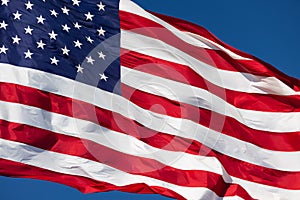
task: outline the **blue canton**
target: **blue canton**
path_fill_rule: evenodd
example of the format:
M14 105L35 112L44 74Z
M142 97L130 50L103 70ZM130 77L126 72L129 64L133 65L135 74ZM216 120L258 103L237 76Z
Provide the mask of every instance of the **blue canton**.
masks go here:
M7 63L17 66L31 68L54 74L82 82L102 89L111 92L120 94L120 35L119 4L119 0L103 0L99 1L89 0L24 0L1 0L0 5L0 62Z

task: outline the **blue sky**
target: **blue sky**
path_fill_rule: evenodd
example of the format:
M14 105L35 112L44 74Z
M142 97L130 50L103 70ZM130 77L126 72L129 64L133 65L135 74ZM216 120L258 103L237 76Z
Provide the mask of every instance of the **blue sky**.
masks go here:
M249 1L231 0L224 1L220 0L201 1L197 0L188 0L184 1L178 0L133 0L146 9L184 19L201 25L209 30L225 42L241 50L254 55L268 62L289 75L300 79L300 64L299 60L300 54L300 28L299 24L300 16L300 1L296 0L263 0L253 0ZM16 179L0 177L0 198L6 200L22 199L39 200L68 199L77 200L116 199L129 200L140 199L168 199L157 195L139 195L117 192L113 192L84 195L76 190L63 185L43 181L23 179Z

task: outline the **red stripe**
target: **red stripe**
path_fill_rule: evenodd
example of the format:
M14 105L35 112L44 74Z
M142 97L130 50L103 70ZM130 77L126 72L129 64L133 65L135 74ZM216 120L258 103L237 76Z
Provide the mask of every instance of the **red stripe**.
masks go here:
M121 52L121 65L130 68L164 78L200 88L206 90L238 108L250 110L264 111L273 112L300 112L300 95L285 96L248 93L234 91L222 88L206 80L191 69L189 67L175 63L163 60L135 52L122 49Z
M275 77L281 80L287 85L292 88L296 91L300 91L300 80L289 76L280 71L271 65L251 55L244 52L238 50L226 44L204 28L200 26L187 21L172 17L152 12L150 12L154 15L182 31L187 31L204 37L219 44L235 53L244 57L252 59L247 61L245 60L235 60L240 64L246 69L253 74L264 76L270 76Z
M186 151L190 153L198 154L204 147L199 142L172 136L152 130L143 126L136 122L118 114L111 112L80 101L33 89L11 84L6 84L13 87L11 91L17 91L18 95L4 92L8 98L10 97L16 101L13 102L39 107L43 109L69 116L74 116L77 118L88 120L99 124L104 127L111 129L115 131L131 135L155 147L175 151ZM290 189L300 189L300 183L294 181L297 177L300 181L299 172L285 172L273 169L269 169L238 160L222 154L212 151L216 157L220 160L222 164L229 174L239 178L277 187L280 187ZM245 173L251 169L249 173ZM263 173L266 171L270 173Z
M149 186L143 183L135 184L124 186L115 186L115 185L83 177L59 173L44 169L24 164L3 159L0 159L0 174L5 176L23 178L30 178L49 181L58 183L66 185L75 188L84 193L90 193L110 191L117 190L125 192L135 193L142 194L160 194L165 196L182 200L184 199L183 197L171 190L161 187L153 186Z
M221 175L210 172L197 170L182 170L171 167L158 162L152 159L145 158L129 155L106 147L91 141L83 139L59 134L25 125L8 122L0 120L1 130L0 137L4 139L23 143L43 149L64 154L80 157L106 164L112 167L128 173L150 177L174 184L189 187L205 187L215 192L218 196L222 196L227 190L231 193L232 189L237 190L240 194L244 194L241 197L248 199L250 196L241 187L234 184L226 184ZM23 127L20 130L19 127Z

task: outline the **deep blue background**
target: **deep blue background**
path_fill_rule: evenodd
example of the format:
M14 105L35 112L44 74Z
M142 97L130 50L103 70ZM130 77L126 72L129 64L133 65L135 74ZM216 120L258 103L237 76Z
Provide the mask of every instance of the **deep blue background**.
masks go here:
M180 0L133 0L146 9L165 14L188 20L203 26L209 30L225 42L241 50L254 55L268 62L289 75L300 78L300 52L299 48L300 44L300 11L300 1L296 0L253 0L249 1L231 0L224 1L218 0L203 1L195 0L188 0L184 1ZM153 200L158 199L168 199L157 195L139 195L116 192L101 193L84 195L74 189L68 187L63 185L41 181L0 177L0 199L7 200L23 199L38 200L54 200L68 199L77 200L114 199L149 199Z

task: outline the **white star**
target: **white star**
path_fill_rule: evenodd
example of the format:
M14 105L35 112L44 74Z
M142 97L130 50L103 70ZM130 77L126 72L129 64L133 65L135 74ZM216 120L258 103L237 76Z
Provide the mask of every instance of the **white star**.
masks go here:
M32 8L34 4L32 4L29 0L25 5L27 10L32 10Z
M27 58L31 59L33 57L30 57L34 54L33 53L32 54L28 48L27 52L24 52L25 56L25 60Z
M91 19L95 16L93 15L89 12L86 14L85 13L86 18L86 22L88 20L92 21L94 19Z
M38 25L39 23L44 24L44 20L47 20L44 18L43 17L41 14L40 16L35 18L39 21L37 21Z
M96 5L99 7L99 11L103 10L104 12L105 10L105 4L104 6L100 0L100 3Z
M83 73L83 69L85 68L81 67L81 65L79 64L76 66L77 70L77 74L78 72Z
M8 6L9 0L2 0L2 5Z
M57 17L58 13L53 9L54 10L50 10L52 16L53 16Z
M27 25L27 28L24 28L25 32L25 34L29 34L32 35L33 28L32 30L29 25L28 27Z
M94 40L93 39L92 40L90 36L86 36L87 41L91 43L92 44Z
M40 40L41 41L37 42L37 46L38 44L37 48L45 49L44 48L44 47L46 44L42 42L44 41Z
M79 47L77 48L81 49L82 43L81 44L79 40L76 41L72 41L75 43L75 47Z
M105 59L106 54L105 56L102 51L100 52L98 52L99 58L102 58L104 61Z
M70 51L71 50L67 49L66 45L65 47L60 49L63 51L63 55L67 55L68 56Z
M69 33L70 27L69 28L67 24L63 25L62 26L63 30Z
M75 5L79 6L79 3L82 1L76 0L72 0L73 4L73 7Z
M104 74L99 74L100 76L100 80L104 80L107 81L108 77L103 73Z
M16 19L20 20L20 17L23 15L21 14L17 11L16 13L13 13L14 17L14 20L18 20Z
M65 7L67 6L64 6L64 8L61 8L62 12L67 15L69 15L69 11L71 11Z
M0 23L0 30L2 28L6 30L6 26L7 28L8 24L6 24L4 20L2 21L4 22Z
M105 36L105 32L106 32L101 26L97 31L99 36L102 36L100 35Z
M5 52L9 49L4 46L6 45L3 45L0 49L0 54L4 53L5 54L7 53Z
M81 27L82 26L78 24L78 22L74 23L73 23L75 28L80 29Z
M59 60L57 60L55 56L52 58L50 58L51 62L51 64L55 64L57 67Z
M93 65L95 60L91 58L93 57L90 56L85 58L87 59L87 63L89 63Z
M52 39L56 40L57 35L52 29L52 32L50 33L48 33L50 37L50 39Z
M19 44L19 41L22 39L17 36L19 35L14 36L16 37L12 37L13 41L13 44L16 44L14 43Z

